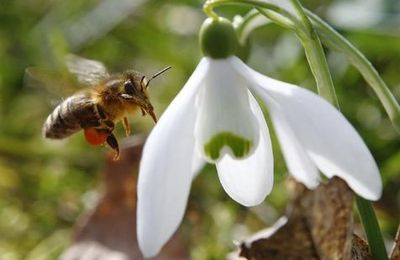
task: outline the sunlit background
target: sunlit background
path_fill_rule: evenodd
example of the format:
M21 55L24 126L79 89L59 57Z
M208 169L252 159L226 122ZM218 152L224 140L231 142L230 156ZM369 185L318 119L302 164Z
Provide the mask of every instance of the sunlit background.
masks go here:
M157 114L161 114L186 81L201 57L197 35L198 29L205 17L201 8L203 1L91 0L87 1L35 0L1 0L0 5L0 259L56 259L71 243L74 225L78 217L95 206L102 190L99 184L108 148L89 147L80 133L64 141L49 141L42 138L41 132L42 124L57 103L73 92L62 83L52 82L53 87L43 87L31 83L24 75L26 67L60 68L64 54L71 53L104 62L110 70L115 72L134 68L149 76L170 64L174 68L152 82L149 92ZM273 140L275 160L275 185L272 193L261 206L248 209L237 204L224 193L213 167L207 165L194 182L186 215L180 230L192 259L222 259L235 248L233 241L242 239L260 229L270 225L284 213L287 200L285 181L287 174L277 143ZM371 150L380 167L385 188L382 199L375 204L385 238L389 244L395 233L400 214L400 140L377 98L358 72L338 53L328 50L327 54L342 111L357 129ZM373 63L395 95L400 101L400 3L396 0L318 1L302 1L306 7L320 15L357 46ZM315 84L299 41L292 33L272 24L253 32L251 54L248 62L252 67L269 76L315 90ZM134 134L148 134L153 125L151 119L137 114L130 117ZM244 14L249 9L236 7L216 10L230 19L235 13ZM123 128L118 125L116 136L124 138Z

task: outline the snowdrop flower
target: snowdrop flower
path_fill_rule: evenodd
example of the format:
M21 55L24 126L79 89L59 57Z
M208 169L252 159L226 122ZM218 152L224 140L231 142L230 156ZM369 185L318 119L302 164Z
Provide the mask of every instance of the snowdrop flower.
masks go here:
M139 174L138 189L138 241L143 254L147 257L155 256L178 227L184 214L193 177L205 161L216 165L219 179L225 191L233 199L244 206L253 206L261 203L270 192L273 185L273 157L269 131L262 112L254 96L258 96L266 106L281 147L288 170L296 179L312 189L318 185L320 180L319 171L329 178L335 175L345 180L354 192L367 199L376 200L381 196L382 185L377 166L367 147L355 130L342 114L326 101L310 91L293 85L269 78L253 70L233 55L235 47L236 38L234 30L229 21L222 19L212 20L208 18L201 28L201 43L205 57L200 62L188 81L161 117L148 138L144 148Z

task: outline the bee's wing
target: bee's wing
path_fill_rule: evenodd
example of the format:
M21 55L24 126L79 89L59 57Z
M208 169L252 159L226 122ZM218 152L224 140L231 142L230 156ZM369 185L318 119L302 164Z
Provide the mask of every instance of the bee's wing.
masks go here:
M78 82L82 84L87 86L91 86L96 84L110 76L104 64L98 61L87 59L73 54L69 54L66 58L66 64L68 69L70 73L74 74L77 78Z
M58 97L64 97L72 94L81 88L80 84L77 81L73 76L66 72L44 68L36 67L30 67L25 70L24 81L24 86L28 88L33 88L40 91L43 90L49 94Z
M30 67L25 70L24 83L25 87L36 89L36 91L41 91L44 95L48 97L49 103L59 103L62 99L75 93L85 87L96 85L100 81L107 78L109 75L104 65L100 62L83 58L75 55L70 54L65 57L65 64L51 68L41 67Z

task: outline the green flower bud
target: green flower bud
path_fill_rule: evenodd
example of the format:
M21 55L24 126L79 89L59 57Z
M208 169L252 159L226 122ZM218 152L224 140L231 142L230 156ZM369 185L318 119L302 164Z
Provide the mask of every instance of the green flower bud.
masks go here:
M235 54L238 44L238 40L233 26L231 22L224 18L216 18L218 19L209 18L204 21L201 27L199 37L200 35L200 43L204 56L208 56L215 59L222 59Z

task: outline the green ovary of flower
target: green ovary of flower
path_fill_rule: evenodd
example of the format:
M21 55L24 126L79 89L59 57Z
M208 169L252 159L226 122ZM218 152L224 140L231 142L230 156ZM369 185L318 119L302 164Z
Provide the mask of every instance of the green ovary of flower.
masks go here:
M205 154L211 158L211 159L216 160L220 157L220 150L225 146L230 148L236 158L242 158L248 155L253 145L252 141L239 136L229 132L221 132L211 138L211 139L208 143L204 145L204 150Z
M222 59L234 55L238 45L238 41L236 33L232 24L228 19L218 17L220 18L209 18L204 21L201 27L199 37L200 35L200 44L204 55L216 59Z

